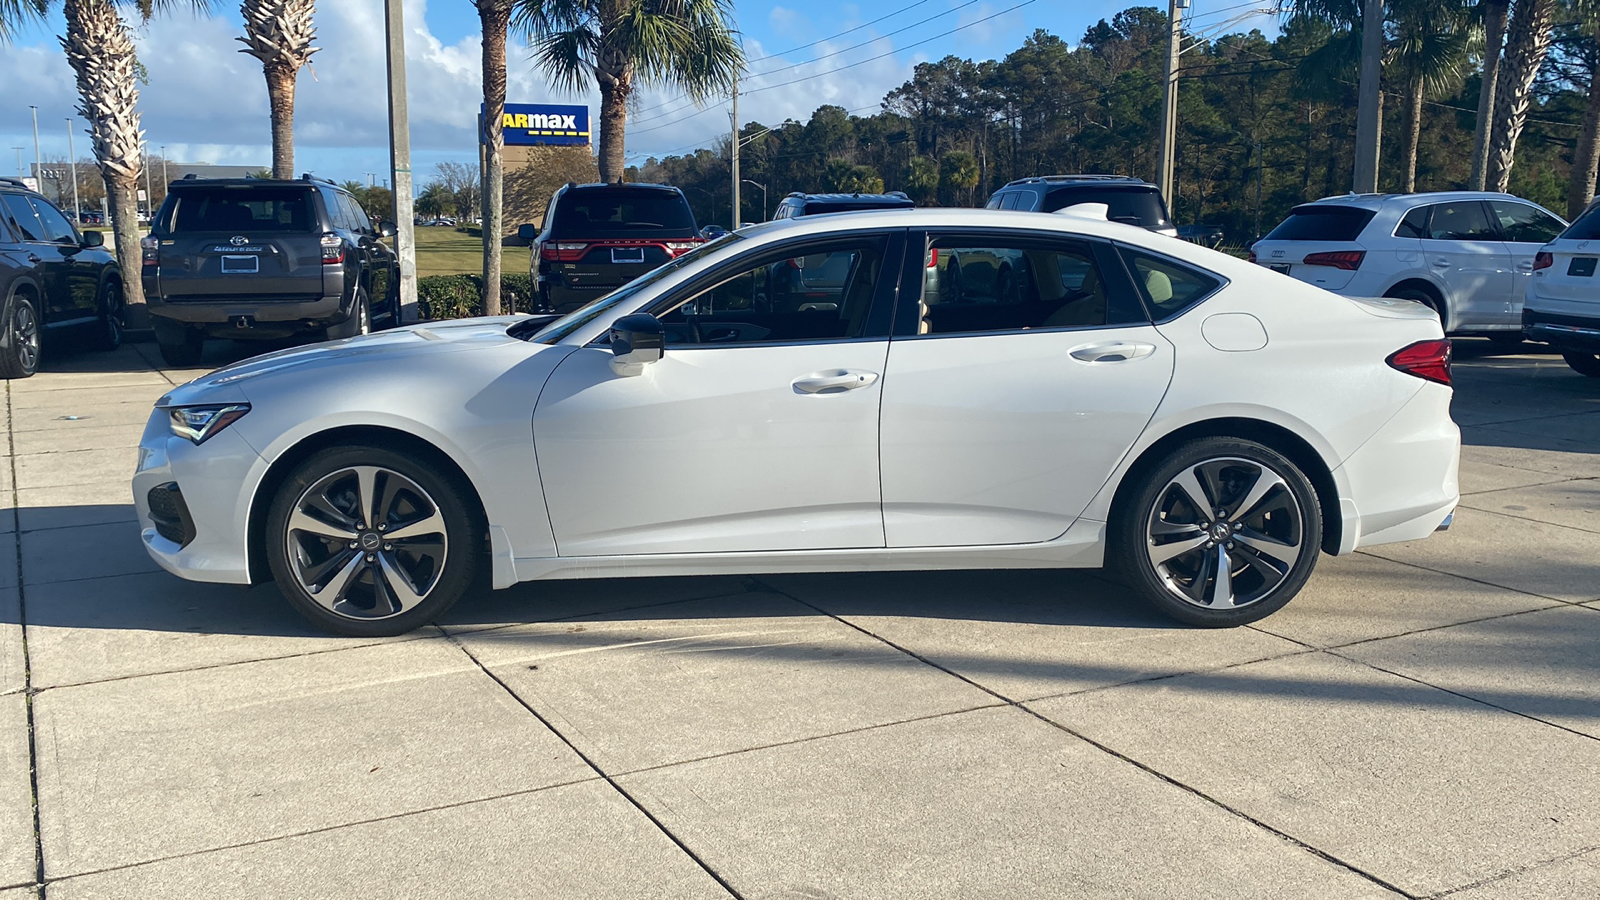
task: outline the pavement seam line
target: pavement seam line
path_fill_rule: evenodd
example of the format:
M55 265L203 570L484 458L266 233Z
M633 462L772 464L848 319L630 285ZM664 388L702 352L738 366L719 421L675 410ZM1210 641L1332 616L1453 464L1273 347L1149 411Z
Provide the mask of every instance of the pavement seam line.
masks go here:
M1529 516L1518 515L1512 512L1506 512L1479 507L1461 503L1460 506L1478 512L1482 512L1534 523L1565 528L1590 534L1600 534L1600 529L1594 529L1549 522L1545 520L1533 518ZM1572 479L1572 481L1583 480L1594 480L1592 479ZM1464 495L1468 498L1476 495ZM1519 489L1505 489L1509 490L1521 490ZM1563 484L1569 482L1557 482Z
M1518 616L1568 607L1573 604L1564 604L1560 601L1551 601L1550 605L1528 609L1496 614L1437 625L1425 626L1406 631L1323 646L1313 645L1297 639L1274 633L1261 626L1260 622L1248 624L1246 628L1296 643L1313 650L1328 651L1359 646L1366 644L1433 632L1461 626L1477 624Z
M27 632L26 597L22 562L23 558L15 451L15 437L12 427L12 390L9 379L6 385L6 408L7 444L10 455L8 462L13 482L11 492L15 553L14 563L16 567L20 640L22 648L24 685L23 692L27 733L30 790L32 805L32 823L34 835L36 900L45 900L45 881L38 769L38 759L34 702L35 692L32 688L30 651Z
M732 591L671 600L646 603L542 619L532 619L522 622L504 623L475 628L467 625L457 626L461 630L453 631L449 630L452 626L436 622L430 623L448 635L473 635L488 634L514 628L584 619L624 612L668 606L676 604L737 597L743 594L760 592L747 590L741 591Z
M446 638L457 647L488 677L570 749L578 758L639 812L735 900L744 900L744 896L733 888L723 876L689 847L686 842L675 834L637 798L578 747L546 717L536 710L458 640L447 634Z
M1569 600L1540 593L1531 590L1509 586L1477 577L1451 572L1414 562L1379 555L1367 550L1359 550L1355 552L1377 559L1399 564L1450 577L1457 578L1482 585L1572 606L1595 602L1598 598L1579 600Z
M1101 751L1249 823L1303 850L1397 895L1416 900L1416 896L1383 879L1241 811L1204 792L1058 722L1053 720L1030 708L1022 701L1016 701L969 678L809 602L781 591L775 591L836 620L929 666L967 683L1003 701L1006 706L1012 707ZM1298 652L1289 656L1305 655Z
M1600 850L1600 845L1594 845L1560 856L1535 862L1508 870L1472 883L1451 888L1429 896L1426 900L1434 900L1508 879L1526 873L1571 860Z

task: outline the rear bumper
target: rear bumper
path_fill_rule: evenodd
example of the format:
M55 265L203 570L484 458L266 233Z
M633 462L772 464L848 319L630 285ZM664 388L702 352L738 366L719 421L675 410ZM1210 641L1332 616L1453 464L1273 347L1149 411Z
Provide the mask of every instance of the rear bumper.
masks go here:
M1363 547L1425 538L1447 523L1459 500L1460 430L1448 415L1452 391L1441 385L1427 384L1335 472L1335 478L1346 488L1341 500L1343 524L1341 554Z
M158 331L166 324L203 328L211 336L240 337L271 337L323 329L347 321L352 313L351 301L342 295L327 295L303 300L263 301L240 300L223 297L172 302L149 294L148 310Z
M1600 318L1545 313L1524 307L1522 314L1523 333L1529 340L1542 342L1560 350L1591 352L1600 352Z

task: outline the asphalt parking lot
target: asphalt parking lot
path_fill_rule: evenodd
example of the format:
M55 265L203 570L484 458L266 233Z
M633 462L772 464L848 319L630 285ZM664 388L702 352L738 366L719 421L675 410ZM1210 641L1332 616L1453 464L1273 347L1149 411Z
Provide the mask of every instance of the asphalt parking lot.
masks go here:
M0 563L0 899L258 897L972 898L977 897L1600 897L1600 381L1575 375L1556 356L1490 356L1460 341L1455 416L1463 427L1462 506L1449 533L1322 562L1305 593L1256 627L1210 632L1172 625L1091 572L972 572L534 583L465 602L436 627L396 640L352 640L311 633L272 588L191 585L157 570L140 547L128 491L135 446L153 399L197 373L158 370L153 345L59 359L33 379L8 383Z

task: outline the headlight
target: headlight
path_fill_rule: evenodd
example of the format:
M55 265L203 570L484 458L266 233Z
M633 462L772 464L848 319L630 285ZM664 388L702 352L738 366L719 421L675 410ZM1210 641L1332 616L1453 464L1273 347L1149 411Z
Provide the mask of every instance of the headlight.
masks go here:
M225 404L174 408L170 410L171 422L170 426L172 434L185 438L198 445L248 413L251 408L248 404Z

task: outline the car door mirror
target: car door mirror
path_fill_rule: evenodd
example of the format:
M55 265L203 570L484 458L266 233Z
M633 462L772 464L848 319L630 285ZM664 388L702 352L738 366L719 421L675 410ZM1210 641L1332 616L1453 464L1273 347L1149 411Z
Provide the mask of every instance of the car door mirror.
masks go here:
M384 238L393 237L397 232L397 223L389 220L382 220L379 225L379 235Z
M81 236L81 247L88 248L101 247L105 245L104 233L99 231L86 231Z
M516 231L519 238L530 243L536 240L539 234L540 230L539 226L535 224L521 224Z
M664 354L665 332L662 323L653 315L640 313L622 317L614 322L610 331L610 344L614 356L610 363L613 370L619 375L632 376L641 374L645 365L659 361Z

